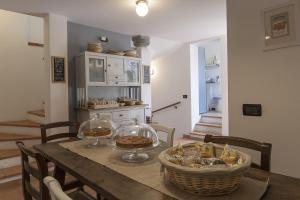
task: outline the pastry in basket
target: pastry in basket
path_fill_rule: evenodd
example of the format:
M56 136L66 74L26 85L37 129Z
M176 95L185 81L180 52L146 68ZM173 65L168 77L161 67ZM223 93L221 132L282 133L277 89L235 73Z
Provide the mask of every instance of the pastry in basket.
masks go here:
M84 133L85 136L90 137L96 137L107 136L111 134L111 130L107 128L95 128L93 129L85 130Z
M195 146L198 152L201 156L203 158L211 158L215 157L215 152L214 145L211 143L196 143Z
M152 146L153 142L153 140L152 138L148 138L143 136L121 136L116 139L116 144L118 147L127 148L142 148Z
M237 164L239 159L239 155L238 155L237 151L229 147L230 146L226 144L223 151L220 156L220 159L224 161L227 164L229 164L234 165L232 164Z
M169 161L175 164L180 165L184 165L184 157L183 156L174 154L175 155L170 156L168 159Z
M178 155L183 156L185 151L184 150L180 142L178 145L172 148L171 148L169 153L172 155Z

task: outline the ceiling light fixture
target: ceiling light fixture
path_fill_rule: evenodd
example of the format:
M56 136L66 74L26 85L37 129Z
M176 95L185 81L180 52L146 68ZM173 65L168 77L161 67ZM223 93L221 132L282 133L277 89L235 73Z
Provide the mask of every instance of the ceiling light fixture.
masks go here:
M138 16L143 17L147 15L149 10L148 4L147 0L137 0L136 3L136 12Z

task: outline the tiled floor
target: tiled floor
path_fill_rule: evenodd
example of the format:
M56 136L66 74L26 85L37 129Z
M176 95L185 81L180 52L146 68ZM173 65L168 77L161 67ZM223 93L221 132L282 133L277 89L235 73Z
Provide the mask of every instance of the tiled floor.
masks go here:
M0 200L23 200L22 185L21 180L17 180L6 183L0 184ZM95 197L96 195L96 193L92 190L90 188L84 187L84 190L89 193L93 196ZM37 181L33 182L37 185Z
M186 144L196 142L198 141L186 138L178 138L180 139L175 139L174 142L173 146L174 145L175 146L179 144L179 143L183 145Z

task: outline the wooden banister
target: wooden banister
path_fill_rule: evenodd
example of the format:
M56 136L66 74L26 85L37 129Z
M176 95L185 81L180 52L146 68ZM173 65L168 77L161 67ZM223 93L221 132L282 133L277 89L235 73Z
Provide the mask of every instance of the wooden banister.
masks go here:
M174 106L175 108L176 109L177 109L177 105L181 103L181 101L178 101L178 102L165 106L161 108L157 109L151 112L153 113L166 109Z

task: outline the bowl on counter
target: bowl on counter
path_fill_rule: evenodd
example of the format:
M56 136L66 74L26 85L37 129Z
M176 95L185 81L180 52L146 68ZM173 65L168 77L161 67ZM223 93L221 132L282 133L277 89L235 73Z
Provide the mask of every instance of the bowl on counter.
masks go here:
M120 102L119 105L121 107L125 106L125 103L124 102Z
M143 103L143 101L141 100L139 100L135 102L135 105L142 105Z
M125 100L124 102L126 106L132 106L136 104L136 101L134 100Z

